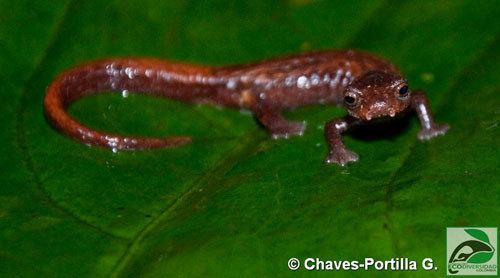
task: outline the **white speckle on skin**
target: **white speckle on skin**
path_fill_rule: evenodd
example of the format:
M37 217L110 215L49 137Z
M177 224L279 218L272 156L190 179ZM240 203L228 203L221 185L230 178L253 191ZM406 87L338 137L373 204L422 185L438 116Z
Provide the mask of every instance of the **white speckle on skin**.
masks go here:
M356 94L358 94L362 96L363 95L363 91L361 91L355 88L351 88L350 90Z
M330 81L330 87L335 87L339 84L341 76L343 75L343 71L344 70L341 69L337 70L337 71L334 79Z
M231 90L236 88L237 84L237 83L234 79L230 79L226 84L226 86L229 90L230 88Z
M341 123L335 124L335 128L337 129L341 129L342 130L347 128L347 126L345 122L343 122Z
M311 85L309 79L305 76L300 76L297 80L297 87L303 89L309 89Z
M203 82L203 75L199 74L198 73L195 77L196 82L201 83Z
M117 153L118 149L117 150L118 144L118 138L109 136L105 136L105 138L107 141L108 146L112 149L113 153Z
M305 85L307 81L307 77L303 76L300 76L297 80L297 86L300 88L304 88Z
M165 71L159 71L157 74L158 76L167 81L171 79L171 77L169 73Z
M346 86L350 83L351 79L351 72L349 71L347 71L344 78L343 78L342 82L342 86Z
M290 87L294 85L294 78L290 76L288 77L286 77L285 80L285 86Z
M106 73L111 76L117 76L119 75L119 71L120 70L116 69L115 64L111 64L106 66Z
M320 82L320 78L318 74L315 73L311 75L311 84L315 86L319 84Z
M126 69L125 67L125 74L130 78L128 79L133 79L135 76L135 72L131 67L127 67Z

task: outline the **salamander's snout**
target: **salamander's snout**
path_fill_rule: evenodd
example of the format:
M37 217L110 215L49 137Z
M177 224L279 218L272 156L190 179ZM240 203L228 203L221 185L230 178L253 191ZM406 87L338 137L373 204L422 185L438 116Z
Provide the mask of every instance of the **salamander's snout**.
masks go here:
M366 121L367 120L371 120L372 118L376 118L386 116L394 117L396 114L396 110L393 105L390 104L386 101L376 101L376 102L370 105L368 110L365 114Z

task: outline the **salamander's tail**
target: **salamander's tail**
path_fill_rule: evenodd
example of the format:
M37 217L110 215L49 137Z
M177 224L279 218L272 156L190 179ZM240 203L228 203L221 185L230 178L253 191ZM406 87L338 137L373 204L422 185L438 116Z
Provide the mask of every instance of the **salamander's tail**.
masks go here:
M125 136L98 131L84 125L73 118L66 111L70 104L80 98L85 96L108 91L127 90L147 93L156 96L168 96L165 90L171 90L170 85L179 87L181 81L175 80L176 76L183 77L183 71L195 70L199 72L205 69L186 65L177 65L155 60L138 59L116 60L93 62L63 73L48 87L44 101L45 115L49 122L57 129L66 135L88 145L94 145L106 147L115 150L129 150L179 146L191 142L192 138L185 136L176 136L160 138L138 137ZM169 74L169 68L174 68L175 72L170 71L173 76L163 76L161 80L154 79L151 75L157 76L157 72L161 69L163 74ZM169 84L160 84L167 81Z
M98 131L90 128L77 121L69 115L66 111L65 105L60 95L59 84L52 84L49 88L45 97L44 103L45 109L45 114L50 123L57 129L68 136L88 145L96 145L110 148L113 150L128 150L154 148L167 147L174 147L189 143L192 141L190 137L182 136L159 138L137 137L130 137Z

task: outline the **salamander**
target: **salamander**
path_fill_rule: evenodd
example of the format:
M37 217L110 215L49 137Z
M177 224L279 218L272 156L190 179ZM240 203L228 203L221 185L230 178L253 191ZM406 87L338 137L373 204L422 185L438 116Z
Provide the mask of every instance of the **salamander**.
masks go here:
M422 126L417 138L424 141L446 133L449 128L447 124L438 125L434 122L428 99L422 90L409 90L407 81L396 66L386 60L369 53L355 50L325 50L275 58L242 65L215 67L168 61L150 58L114 58L95 61L79 65L60 74L48 87L44 100L44 108L46 117L53 127L68 136L89 145L103 146L116 150L121 149L128 150L179 146L193 141L189 136L175 136L160 138L122 136L89 128L69 115L66 109L75 101L83 97L105 92L128 91L194 103L209 103L222 106L249 109L275 139L304 134L306 123L287 119L281 114L285 110L307 105L324 104L343 105L349 114L341 118L330 120L325 126L325 134L328 145L328 152L325 162L343 165L358 160L358 155L346 148L341 139L342 134L354 126L359 126L381 118L389 118L414 109Z

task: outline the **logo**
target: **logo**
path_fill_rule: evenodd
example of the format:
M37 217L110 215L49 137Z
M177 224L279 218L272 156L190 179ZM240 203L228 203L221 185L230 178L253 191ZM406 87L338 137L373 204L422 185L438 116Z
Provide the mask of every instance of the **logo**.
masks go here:
M464 227L460 228L447 228L447 275L497 275L497 228Z

